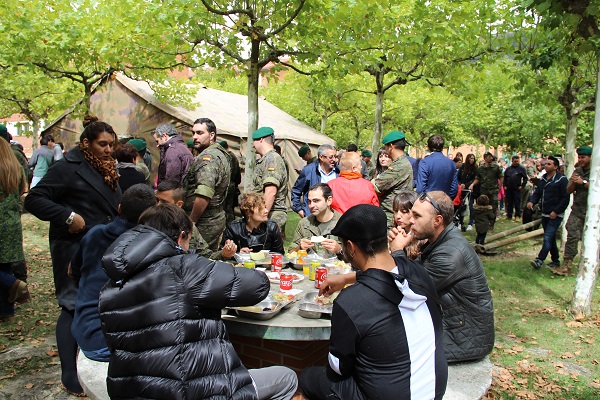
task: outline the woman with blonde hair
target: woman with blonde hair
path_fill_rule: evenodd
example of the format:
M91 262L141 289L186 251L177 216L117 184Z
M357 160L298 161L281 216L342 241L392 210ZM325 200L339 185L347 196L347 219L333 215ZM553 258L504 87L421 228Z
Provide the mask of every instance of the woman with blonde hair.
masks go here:
M268 219L268 212L263 194L257 193L244 193L239 206L244 218L233 221L228 224L223 234L221 247L223 247L227 239L231 240L235 243L242 253L257 252L263 250L268 250L279 253L284 253L283 241L281 232L275 221Z
M7 141L0 137L0 262L0 321L12 318L14 314L14 302L23 302L29 299L29 294L26 283L16 278L12 272L11 263L18 262L24 260L22 229L19 203L21 194L26 190L27 184L23 170Z

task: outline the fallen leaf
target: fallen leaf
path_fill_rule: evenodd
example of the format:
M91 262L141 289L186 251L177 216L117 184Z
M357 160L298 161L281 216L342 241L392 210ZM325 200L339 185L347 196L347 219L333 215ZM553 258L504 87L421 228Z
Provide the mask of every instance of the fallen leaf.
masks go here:
M35 386L31 383L29 383L23 386L25 387L23 388L27 389L31 389Z
M51 357L55 357L58 356L58 351L53 349L51 349L47 351L46 354Z

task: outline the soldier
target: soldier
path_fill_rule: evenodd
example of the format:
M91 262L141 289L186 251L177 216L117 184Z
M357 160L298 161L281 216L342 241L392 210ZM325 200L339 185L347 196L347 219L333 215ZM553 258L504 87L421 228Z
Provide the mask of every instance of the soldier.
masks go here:
M220 236L226 227L226 218L224 206L231 177L231 170L230 157L226 150L216 141L216 133L217 129L213 121L207 118L198 118L192 127L194 146L200 153L194 160L184 180L184 187L186 191L186 197L183 209L188 213L211 250L216 251L220 241Z
M333 194L331 188L326 183L316 183L309 189L308 196L308 201L311 214L301 219L298 224L291 247L289 251L306 250L311 248L318 253L326 257L331 257L339 254L341 250L341 246L336 237L331 235L332 231L342 214L332 209ZM321 242L312 242L311 238L322 236L327 237Z
M362 150L361 154L362 160L366 163L368 179L372 180L375 176L376 171L375 166L372 161L372 153L370 150L366 149Z
M276 222L283 233L287 219L287 212L286 201L288 193L288 176L286 173L284 160L278 155L274 149L274 130L269 127L261 127L252 134L253 144L256 151L260 156L256 163L251 185L248 189L249 192L260 193L264 194L267 209L269 212L268 218Z
M476 177L473 183L468 188L472 191L474 186L480 183L480 194L488 196L493 209L494 215L497 215L498 205L498 194L503 185L504 178L500 167L495 163L493 163L494 157L489 151L484 154L484 163L477 170ZM491 226L491 230L493 230L495 221Z
M144 157L147 152L147 148L145 140L139 138L135 138L128 141L127 144L133 145L136 149L138 153L139 157L138 161L135 164L135 169L140 172L144 174L146 184L151 184L150 177L150 172L147 165L144 161Z
M241 182L241 170L239 162L237 158L233 152L229 150L229 147L227 141L223 140L218 143L226 150L230 157L231 175L230 181L224 207L225 209L227 223L232 222L235 218L235 214L234 210L238 203L238 198L240 193L239 189L239 185Z
M573 195L573 202L570 215L566 224L567 238L565 245L564 259L562 268L552 268L553 273L559 275L570 275L573 258L578 254L579 242L581 239L586 216L591 163L592 148L589 146L583 146L577 149L578 159L577 167L572 175L567 186L567 192Z
M393 202L396 195L402 190L413 190L413 172L412 167L405 154L404 150L406 146L405 133L395 130L390 132L383 138L382 142L388 155L392 160L392 162L385 171L372 181L380 203L380 207L385 211L387 218L388 228L392 228L394 219Z
M313 157L309 146L307 145L303 145L305 146L300 147L298 151L298 154L300 158L306 162L306 165L313 163L317 160L317 157ZM295 169L298 174L301 172L301 169Z

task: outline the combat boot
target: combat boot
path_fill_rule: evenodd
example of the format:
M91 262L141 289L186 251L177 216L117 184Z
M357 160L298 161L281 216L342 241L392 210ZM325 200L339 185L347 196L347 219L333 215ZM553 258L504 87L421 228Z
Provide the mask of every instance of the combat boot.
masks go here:
M563 263L563 267L551 268L552 273L556 275L565 276L570 276L571 274L571 267L570 267L572 260L564 260Z

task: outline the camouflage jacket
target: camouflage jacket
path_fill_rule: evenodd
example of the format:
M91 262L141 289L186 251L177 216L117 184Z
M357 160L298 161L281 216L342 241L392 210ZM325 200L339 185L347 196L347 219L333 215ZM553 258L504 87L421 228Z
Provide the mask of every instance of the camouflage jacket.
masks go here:
M573 193L573 202L571 210L571 213L576 216L581 217L585 216L587 209L587 205L588 195L589 189L582 185L577 185L575 190ZM586 170L579 166L574 172L581 176L585 180L589 181L591 168Z
M339 240L336 236L330 235L330 233L337 223L342 214L336 211L333 211L333 218L329 221L320 223L314 215L310 215L301 219L298 224L295 232L293 242L291 243L290 250L293 251L299 249L301 239L311 239L312 236L326 236L326 238L335 240L339 242ZM314 251L327 257L331 257L336 255L330 253L319 244L315 244Z
M393 201L396 195L402 190L413 190L413 172L412 167L406 156L400 156L391 163L386 170L372 181L380 202L380 206L386 213L389 223L393 217Z
M287 211L286 201L288 196L288 176L283 158L272 149L262 157L257 160L252 181L252 185L249 189L250 192L259 193L264 193L264 187L268 185L274 185L278 188L271 211Z
M222 208L228 189L231 177L231 170L230 157L226 150L217 143L213 143L195 158L189 170L184 179L183 186L186 192L186 196L184 204L184 210L190 214L197 194L211 199L206 210Z
M499 186L498 180L503 177L502 171L498 165L493 163L488 166L484 164L477 169L476 180L479 180L481 194L497 194L499 191Z

